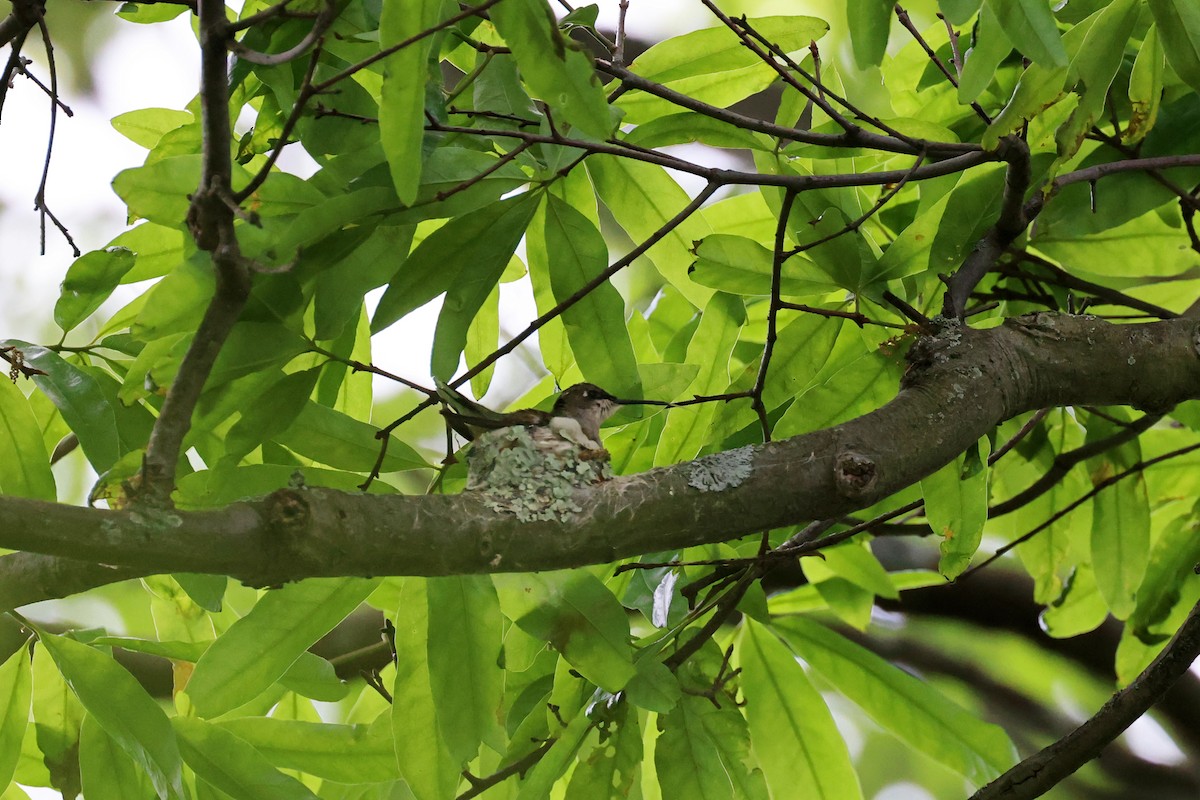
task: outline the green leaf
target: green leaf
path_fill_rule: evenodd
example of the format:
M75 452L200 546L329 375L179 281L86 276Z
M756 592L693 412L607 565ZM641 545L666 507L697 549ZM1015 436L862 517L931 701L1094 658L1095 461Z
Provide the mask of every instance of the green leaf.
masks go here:
M623 608L609 589L589 572L580 570L568 572L493 575L505 615L529 634L549 643L585 678L610 692L619 692L634 675L628 618Z
M557 114L584 133L600 141L612 136L618 118L607 102L604 91L595 75L591 60L574 43L563 36L549 7L541 0L506 0L490 10L491 19L511 49L531 94L547 102Z
M546 753L527 774L517 795L517 800L541 800L550 796L551 789L559 778L567 771L590 730L592 724L583 712L576 714L558 734L556 740Z
M64 333L69 332L90 315L107 299L127 272L134 266L135 258L132 251L119 247L111 247L104 250L91 251L78 258L69 268L61 286L61 295L55 304L54 313L55 322L63 329Z
M630 69L645 78L664 84L692 77L748 68L760 62L758 56L744 46L736 35L723 25L687 33L655 44L642 54L631 64ZM810 43L821 38L829 29L828 23L815 17L794 15L751 18L747 22L758 33L787 52L794 53L806 49Z
M679 681L671 670L659 660L644 656L636 662L636 673L630 680L623 691L630 702L639 707L659 713L667 713L673 709L681 696Z
M823 559L808 559L803 564L805 573L813 582L819 582L835 576L843 578L875 595L896 600L900 595L889 574L867 546L859 543L847 543L821 550Z
M0 667L0 786L6 786L11 779L21 752L21 743L25 737L29 722L32 696L32 672L29 648L22 644Z
M81 783L85 797L108 797L126 800L148 800L157 796L145 773L141 771L130 757L106 731L97 722L94 716L89 715L83 719L80 733L79 752Z
M1108 608L1096 584L1094 572L1089 564L1084 563L1077 566L1066 583L1060 596L1039 615L1039 622L1043 630L1050 636L1057 638L1070 638L1090 632L1100 626L1108 618Z
M32 410L30 402L13 382L4 376L0 378L0 418L0 494L52 501L57 499L55 480L50 467L50 458L41 434L41 428Z
M391 738L381 726L332 724L278 719L267 717L244 717L218 722L216 726L229 732L261 754L275 767L298 770L331 781L342 783L372 783L399 779Z
M184 260L184 249L185 233L178 228L166 227L149 222L145 222L112 239L108 246L129 249L136 257L133 267L122 278L122 283L127 284L164 276Z
M657 118L637 126L623 137L624 142L648 148L658 148L670 145L696 142L715 147L734 149L772 149L773 143L765 136L696 112L682 112Z
M626 325L626 313L624 299L611 283L605 282L564 312L562 317L571 346L584 377L622 397L639 397L642 391L637 361ZM539 213L544 255L539 261L548 268L551 288L556 301L563 302L608 267L608 248L599 230L585 215L555 195L549 195ZM536 234L530 238L529 246L533 250Z
M1123 143L1132 145L1140 142L1153 127L1158 115L1163 92L1164 54L1156 26L1152 25L1146 34L1136 56L1130 78L1128 95L1132 108L1129 121L1122 135Z
M230 429L226 438L226 455L236 462L263 442L268 441L288 428L305 407L321 373L320 367L286 375L263 394L255 404L243 410L240 419Z
M703 239L695 249L696 260L689 270L690 278L697 283L726 292L747 295L769 296L771 291L773 259L770 249L747 237L723 234L711 234ZM799 255L787 259L782 266L780 292L781 296L802 297L824 294L837 289L837 284L826 280L814 280L801 274L806 271L810 276L815 270L815 265L806 257Z
M82 448L92 466L99 472L107 471L122 454L117 427L116 413L98 382L89 374L48 349L15 340L6 340L3 346L15 346L23 352L26 363L45 373L33 376L34 382L56 406L69 427L78 437Z
M295 778L281 773L257 750L224 728L193 718L178 717L171 720L185 760L197 776L236 800L316 800L317 796Z
M984 722L952 702L922 681L824 627L807 619L789 618L775 623L774 628L804 660L880 725L914 748L962 775L977 786L981 786L1011 766L1016 760L1015 749L1002 728Z
M1139 473L1100 491L1092 500L1091 556L1097 584L1113 615L1119 619L1126 619L1136 607L1136 595L1146 573L1150 550L1150 511L1145 478ZM1087 461L1093 486L1141 461L1141 448L1136 439L1106 451L1104 455ZM1090 416L1087 425L1089 443L1114 435L1120 430L1116 425L1100 417Z
M751 619L745 623L737 652L741 669L741 687L746 699L745 711L755 751L774 797L796 796L821 800L849 800L862 797L862 792L846 745L826 704L790 651L769 631Z
M689 203L688 194L660 166L606 156L594 156L583 162L596 187L596 192L611 212L619 225L639 244L661 229ZM711 232L704 218L694 215L675 227L646 253L662 277L694 305L702 307L712 295L712 291L693 282L687 274L693 259L692 252L693 243Z
M67 638L39 632L39 641L53 659L66 681L81 703L113 740L146 772L161 798L186 798L182 780L180 753L169 719L132 675L108 656L89 646Z
M430 55L437 35L426 37L405 47L385 60L379 111L380 140L387 158L396 191L402 203L411 204L415 198L420 180L423 157L421 148L424 137L426 87L431 75ZM391 47L433 27L451 12L451 4L446 0L418 0L406 3L383 2L379 25L379 49Z
M402 776L419 800L436 800L453 796L460 781L461 762L451 756L439 732L439 711L435 704L432 688L429 655L430 631L427 589L428 581L423 578L405 578L402 583L395 617L396 671L390 717L395 761Z
M939 0L938 5L949 21L955 25L965 25L976 12L980 10L982 0Z
M1184 584L1191 579L1192 569L1200 560L1200 539L1197 512L1195 506L1191 512L1181 516L1163 526L1154 541L1144 579L1138 591L1136 609L1128 618L1127 627L1147 644L1157 637L1150 630L1165 621L1174 608L1179 605Z
M640 775L639 769L643 756L642 734L638 716L626 703L606 711L604 735L589 739L581 751L564 796L564 800L610 800L614 797L629 797L634 790L634 783ZM594 746L586 746L594 741Z
M990 4L984 4L979 12L978 29L974 45L967 53L957 94L959 103L968 104L976 100L991 83L1000 65L1012 50L1012 46Z
M1057 151L1060 159L1068 159L1075 155L1089 130L1105 110L1109 88L1123 60L1125 48L1137 19L1141 4L1135 0L1115 0L1095 14L1095 18L1071 62L1072 75L1081 99L1069 118L1056 133Z
M499 282L538 205L536 196L523 194L500 202L473 214L469 226L482 240L463 239L458 242L456 258L465 261L448 287L435 329L431 368L432 374L448 381L457 370L466 342L468 328L480 307ZM429 257L435 248L425 249L432 239L449 235L458 229L457 220L442 227L419 246L406 264L407 269L416 269L422 257ZM372 330L377 330L378 311ZM487 224L480 228L481 219Z
M886 50L894 5L890 0L848 0L846 8L847 19L853 21L849 29L856 66L863 70L880 65Z
M376 436L378 429L345 414L309 400L288 429L274 437L274 441L301 455L333 468L365 472L372 469L377 461L382 443ZM429 465L409 445L393 437L388 440L387 449L381 468L381 472L389 472L424 468Z
M486 576L456 576L429 579L427 586L429 675L441 736L452 756L465 763L475 757L480 743L495 725L496 710L500 705L503 692L503 673L499 668L502 638L502 618L495 588Z
M1193 90L1200 91L1200 7L1189 0L1148 0L1167 60L1175 71Z
M111 119L112 128L131 141L147 149L152 149L167 132L194 122L195 116L189 111L164 108L145 108L119 114Z
M1049 68L1065 67L1068 62L1067 54L1059 35L1056 23L1048 3L1044 0L985 0L986 4L993 10L1008 38L1018 50L1027 56L1036 64Z
M920 482L925 504L925 514L933 531L942 537L939 570L949 579L954 579L965 571L979 546L988 511L987 468L977 468L985 463L990 449L988 440L985 436L974 447Z
M349 688L337 675L334 667L328 660L309 652L305 652L287 670L279 679L279 684L304 697L324 702L336 702L342 699L348 694Z
M536 206L536 202L527 193L495 203L469 215L452 219L424 239L402 264L379 301L372 322L372 332L377 333L454 286L465 271L474 279L470 282L477 295L481 283L480 271L485 275L488 291L497 282L514 251Z
M141 218L168 227L176 226L186 217L189 205L188 196L197 189L201 173L201 155L174 156L122 171L113 180L113 189L126 204L132 217Z
M247 614L236 622L210 646L197 663L185 690L198 713L205 718L219 716L251 700L280 678L301 654L355 609L376 586L375 579L310 579L267 592Z
M767 790L761 771L748 765L750 744L746 723L739 711L732 707L718 708L703 698L685 695L676 709L669 714L658 717L662 732L655 744L655 766L664 797L693 798L744 798L748 800L766 800Z
M714 295L702 314L699 326L688 348L687 362L699 366L700 370L686 394L707 395L725 391L730 381L729 370L730 358L742 328L746 322L746 313L743 301L735 296L719 293ZM670 410L656 449L655 464L669 464L693 458L709 439L710 425L716 413L713 403Z

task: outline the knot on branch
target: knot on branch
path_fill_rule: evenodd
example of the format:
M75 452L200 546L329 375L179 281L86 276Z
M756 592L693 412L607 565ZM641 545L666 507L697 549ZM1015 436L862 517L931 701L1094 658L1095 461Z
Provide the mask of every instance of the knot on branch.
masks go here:
M288 488L279 490L269 495L269 529L273 532L289 533L306 526L311 518L311 508L301 489Z
M834 467L835 485L839 494L849 499L857 499L871 491L877 483L878 471L874 460L862 454L854 452L844 452L838 455Z

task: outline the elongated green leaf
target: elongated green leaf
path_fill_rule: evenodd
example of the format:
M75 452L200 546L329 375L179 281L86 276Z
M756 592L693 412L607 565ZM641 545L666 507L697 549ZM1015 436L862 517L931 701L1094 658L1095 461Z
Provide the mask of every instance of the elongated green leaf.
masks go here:
M1002 729L978 719L918 679L815 622L799 617L775 622L773 627L801 657L842 693L858 705L880 725L914 748L962 775L976 785L982 785L1009 767L1016 759L1015 749Z
M61 287L61 294L54 308L54 319L64 332L69 332L98 308L117 286L125 274L133 267L135 260L133 252L125 248L111 247L104 250L91 251L78 258L68 270Z
M458 369L459 359L465 347L469 325L484 302L499 282L537 207L537 199L533 195L525 194L495 204L487 209L476 212L473 216L493 216L493 222L478 233L485 239L478 242L465 241L471 246L472 253L460 252L455 258L471 258L448 287L435 329L431 368L433 374L448 381ZM450 223L425 240L409 260L409 268L423 254L430 239L442 235L454 223ZM465 242L459 242L460 251Z
M50 468L50 459L40 432L40 427L27 399L13 383L5 378L0 379L0 422L0 490L3 494L52 501L56 499L55 480Z
M846 8L847 19L854 21L849 27L855 62L860 69L879 66L886 51L894 4L887 0L848 0Z
M1067 54L1059 35L1055 20L1048 4L1043 0L985 0L986 4L991 7L1009 39L1015 47L1030 58L1035 63L1049 68L1064 67L1068 63Z
M748 800L765 800L768 794L761 770L751 766L749 732L745 721L738 709L731 707L718 708L701 698L685 695L675 710L659 718L661 733L655 744L655 766L664 797L687 798L744 798Z
M430 680L441 734L452 756L464 762L473 759L483 738L495 724L495 714L503 692L503 675L498 668L502 638L502 618L495 588L486 576L456 576L430 579L427 586L429 620L428 651Z
M1128 626L1143 642L1150 643L1158 638L1149 630L1164 621L1181 600L1183 586L1189 579L1194 564L1200 561L1200 540L1197 509L1191 511L1163 526L1153 545L1145 577L1137 595L1137 608L1128 620Z
M6 340L4 346L16 346L24 353L25 361L45 374L33 376L35 383L53 402L71 429L76 434L89 461L99 473L109 469L121 454L115 412L97 381L88 373L45 348L14 340Z
M403 264L380 299L372 321L372 332L378 332L410 312L447 291L458 282L465 271L477 291L484 281L490 290L507 264L536 206L528 195L519 195L491 205L474 213L451 220L424 239Z
M595 746L582 749L565 794L565 800L609 800L613 797L628 797L638 776L638 766L643 756L642 733L637 716L626 703L610 711L612 718L607 719L604 738L597 741Z
M180 752L169 719L132 675L108 656L89 646L64 637L40 633L39 641L53 659L67 683L87 711L150 778L160 798L186 798L182 780Z
M79 749L81 783L85 797L109 797L124 800L148 800L157 796L145 773L141 771L130 757L92 716L85 717L81 726Z
M505 615L531 635L548 642L584 677L610 692L620 691L634 674L627 616L623 608L609 589L589 572L581 571L494 576Z
M21 762L34 753L40 767L38 785L49 785L69 795L79 793L78 746L81 724L87 712L67 683L61 671L45 647L35 647L32 661L33 697L32 703L34 736L27 735L22 746L25 755L18 763L14 776L20 780L29 769Z
M0 667L0 786L6 786L11 779L21 752L21 744L25 736L28 725L32 695L32 673L30 655L27 646L20 646Z
M691 77L741 69L754 65L760 58L743 45L738 37L723 25L679 35L656 44L635 59L630 69L642 76L660 83L668 83ZM805 49L810 43L821 38L830 28L825 21L812 17L795 15L752 18L748 21L755 31L790 54Z
M210 719L251 700L281 677L300 655L357 607L375 587L378 581L362 579L311 579L267 592L246 616L236 622L210 646L197 663L186 692L200 715Z
M977 100L992 81L999 66L1012 50L1012 46L990 4L983 4L979 11L978 30L974 45L966 57L958 90L958 101L965 104Z
M622 397L639 397L642 390L635 356L625 321L625 304L619 292L609 283L604 283L563 313L563 318L570 343L584 377ZM560 302L571 296L608 266L608 248L601 233L589 219L562 199L550 194L538 215L542 217L546 263L549 268L551 286L556 300Z
M179 740L181 750L186 761L199 777L236 800L316 800L316 796L296 779L280 772L257 750L224 728L198 719L178 717L171 721Z
M688 349L687 362L700 366L700 371L689 388L687 394L707 395L724 391L729 385L729 363L731 353L746 320L744 304L741 299L728 294L718 293L707 304L696 332ZM668 464L692 458L699 452L709 437L711 421L717 411L712 403L669 411L654 457L657 464Z
M792 654L772 633L753 621L747 620L737 652L741 668L741 686L746 699L746 716L754 747L773 797L795 796L825 800L851 800L863 795L846 745L824 701Z
M396 673L390 719L395 761L400 773L419 800L439 800L453 795L460 780L461 763L450 755L439 731L438 712L432 691L429 657L430 634L427 580L423 578L406 578L402 582L395 614Z
M517 800L539 800L550 796L551 789L555 783L567 770L591 728L591 724L586 715L582 712L575 715L559 733L554 743L543 757L534 765L525 778L517 795Z
M152 149L167 132L196 121L194 115L186 111L164 108L146 108L122 113L112 118L111 122L113 129L135 143L147 149Z
M1200 91L1200 7L1189 0L1149 0L1149 5L1154 17L1167 60L1178 75L1195 90Z
M704 238L695 249L696 260L689 270L690 277L695 282L708 287L737 294L770 296L773 262L770 250L748 237L723 234L712 234ZM797 255L782 264L780 292L782 296L802 297L828 293L839 288L832 281L816 280L809 277L815 271L812 262L805 257Z
M325 779L341 783L365 783L382 782L399 778L391 737L384 726L348 725L285 720L268 717L245 717L216 723L217 727L228 731L260 753L275 767L300 770Z
M939 569L949 579L953 579L965 571L979 546L987 518L988 502L987 482L988 470L986 463L990 449L986 436L975 447L920 482L925 502L925 513L932 529L942 537Z
M618 222L636 243L640 243L654 234L685 208L689 201L687 194L661 167L631 160L598 156L587 160L584 165L595 184L597 192ZM693 305L704 306L713 292L693 282L686 272L693 260L692 251L693 243L705 237L711 230L702 218L694 215L673 228L666 236L648 251L648 255L661 275Z
M309 401L286 431L275 436L274 440L297 453L334 468L348 470L366 471L373 468L378 458L381 443L376 437L378 429L331 408ZM422 468L429 465L410 446L393 437L388 443L388 449L382 464L382 472Z
M321 372L319 368L288 374L259 397L256 403L243 410L240 418L229 431L226 440L226 454L234 460L239 460L263 442L286 430L307 405Z
M1122 136L1122 141L1129 145L1139 143L1153 127L1158 115L1163 91L1164 56L1156 26L1152 25L1146 34L1136 56L1130 78L1128 95L1132 108L1129 122Z
M1115 0L1097 13L1071 63L1072 72L1077 82L1077 91L1080 96L1079 103L1069 118L1055 134L1059 159L1068 159L1075 155L1089 130L1104 111L1110 86L1123 60L1126 44L1133 30L1141 4L1138 0Z
M428 64L436 36L427 36L386 59L379 113L380 140L386 155L397 194L403 203L411 204L416 196L421 174L422 160L421 144L424 138L426 83L437 66ZM418 0L414 2L384 1L379 26L379 43L381 49L394 46L435 25L451 12L452 5L446 0Z
M1128 617L1136 606L1136 595L1146 573L1150 550L1150 511L1145 480L1140 473L1099 491L1092 501L1091 557L1097 584L1113 615L1119 619ZM1135 440L1106 451L1104 455L1087 461L1093 486L1140 461L1141 447ZM1117 434L1118 428L1107 420L1093 416L1088 421L1088 442L1095 441Z
M545 101L568 122L590 136L604 141L613 133L617 120L594 73L591 61L574 43L563 36L548 6L541 0L507 0L490 9L491 19L513 52L523 77L532 95Z
M1040 614L1039 622L1043 630L1049 635L1056 638L1067 638L1077 636L1094 630L1108 618L1108 608L1096 584L1094 572L1089 564L1084 563L1078 565L1072 573L1060 596Z
M840 577L878 596L893 599L899 598L898 591L889 574L867 546L857 543L849 543L821 550L824 559L811 559L804 563L805 574L814 582L822 581L834 576Z

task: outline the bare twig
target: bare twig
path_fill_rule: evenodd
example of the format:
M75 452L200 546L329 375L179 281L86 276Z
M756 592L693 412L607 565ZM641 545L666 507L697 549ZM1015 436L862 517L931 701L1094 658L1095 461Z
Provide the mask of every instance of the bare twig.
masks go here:
M1146 669L1127 687L1119 691L1092 717L1066 736L1024 760L974 794L970 800L1030 800L1041 796L1085 764L1098 756L1102 750L1159 701L1200 655L1200 602L1192 610L1171 641Z

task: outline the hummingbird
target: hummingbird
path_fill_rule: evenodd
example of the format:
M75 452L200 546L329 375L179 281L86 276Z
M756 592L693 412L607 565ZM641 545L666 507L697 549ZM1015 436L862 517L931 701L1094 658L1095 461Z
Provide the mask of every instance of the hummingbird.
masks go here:
M620 399L594 384L582 383L572 385L560 394L551 411L529 408L503 413L493 411L467 398L444 383L438 382L438 394L446 405L441 412L452 429L468 440L472 440L485 431L517 426L529 427L537 443L550 451L576 446L586 451L603 451L599 430L601 425L623 405L669 405L666 401Z

